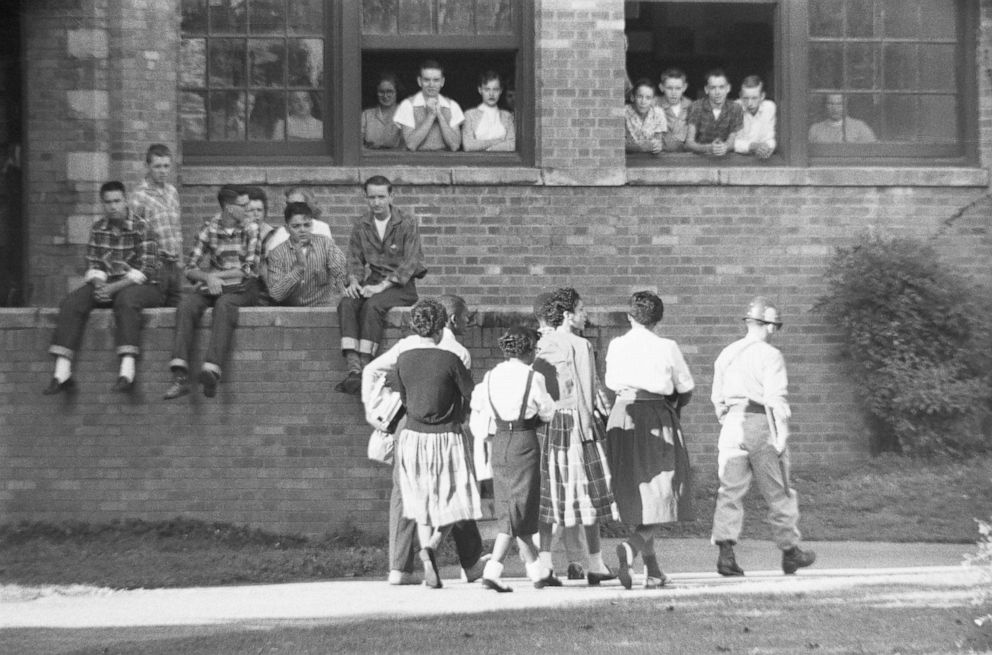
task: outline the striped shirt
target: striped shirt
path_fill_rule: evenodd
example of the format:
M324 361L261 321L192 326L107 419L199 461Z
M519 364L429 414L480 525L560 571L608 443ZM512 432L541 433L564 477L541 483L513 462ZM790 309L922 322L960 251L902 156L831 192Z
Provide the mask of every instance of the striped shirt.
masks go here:
M145 223L129 213L119 227L114 227L106 217L96 222L92 227L86 253L87 270L104 272L110 282L123 277L132 269L140 270L148 279L154 279L159 263L157 255L158 249L153 233L147 229Z
M290 240L283 242L270 251L267 257L267 282L270 297L281 304L293 306L326 306L334 304L340 298L347 275L345 255L329 237L312 234L309 246L304 249L306 262L303 267L297 266L297 254L299 247Z
M146 177L130 197L130 207L137 217L145 221L150 230L154 231L159 250L159 256L166 261L178 261L181 257L182 249L181 214L179 194L174 186L167 183L161 188L149 182Z
M223 227L222 214L218 213L212 218L205 222L198 235L185 267L186 274L200 267L205 260L209 273L239 269L248 277L257 277L260 244L258 224L253 222L247 222L229 229Z

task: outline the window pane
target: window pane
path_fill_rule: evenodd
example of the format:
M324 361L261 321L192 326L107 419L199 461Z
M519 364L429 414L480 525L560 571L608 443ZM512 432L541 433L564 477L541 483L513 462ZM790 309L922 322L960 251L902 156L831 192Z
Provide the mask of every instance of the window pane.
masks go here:
M398 27L400 34L428 34L433 32L433 21L432 8L433 2L429 0L399 0L399 10Z
M956 11L949 0L921 0L921 21L923 28L922 32L924 37L944 39L953 39L957 38L956 17Z
M876 72L878 67L877 56L877 47L873 44L847 43L846 52L845 82L848 88L857 89L876 89Z
M190 34L194 33L201 34L206 33L207 29L207 9L206 0L182 0L181 31L185 34Z
M843 33L843 24L844 14L843 10L844 0L822 0L817 2L811 2L809 8L809 35L816 37L840 37Z
M272 135L275 140L318 140L323 139L323 123L320 117L319 95L304 91L291 91L288 97L288 115L285 121L279 119L274 125Z
M809 58L809 74L810 86L815 89L838 89L843 87L843 43L814 43L810 45Z
M288 41L289 53L289 85L296 87L301 86L315 88L323 88L323 68L324 64L323 41L319 39L292 39Z
M879 132L880 118L880 110L878 97L871 94L851 94L846 97L846 104L847 112L850 117L864 121L877 136Z
M323 32L324 23L323 4L322 0L289 0L289 18L288 22L290 34L319 34Z
M274 87L285 86L285 65L284 40L249 40L249 77L251 86Z
M919 25L919 19L918 0L886 0L884 7L885 36L899 38L918 37L920 32Z
M888 94L884 97L882 110L885 117L885 130L880 136L883 141L913 141L917 134L917 122L918 118L917 105L917 99L915 95L902 95Z
M476 0L476 29L479 34L498 33L512 33L513 29L512 0Z
M956 63L956 56L957 48L953 45L922 45L920 49L920 88L934 90L955 92L957 88Z
M916 44L889 43L884 46L884 88L888 90L914 90L920 88L917 77L919 60L919 48Z
M284 11L284 0L250 0L249 25L250 32L254 34L267 33L279 33L283 32L285 22Z
M244 141L247 112L247 97L245 92L227 91L229 92L210 92L210 140Z
M456 34L473 34L472 8L471 4L462 0L437 0L439 32L443 33Z
M180 94L180 114L182 138L189 140L205 140L207 132L206 123L206 92L197 92L185 91Z
M285 116L285 94L281 92L264 91L255 94L251 110L249 114L248 139L252 141L273 141L276 122L282 122Z
M871 37L876 35L875 19L874 0L848 0L846 17L847 23L846 36L853 37Z
M183 87L197 87L202 88L206 86L206 39L182 39L181 44L181 55L180 82Z
M212 32L244 33L246 29L246 13L245 0L210 0L210 24Z
M245 82L245 73L246 61L245 42L240 39L211 39L209 46L209 65L210 73L209 77L211 86L243 86Z
M362 29L364 34L397 34L397 21L398 13L397 0L363 0L362 7Z
M921 139L928 142L949 143L955 143L959 139L957 118L959 110L955 96L921 96L920 101L920 117Z

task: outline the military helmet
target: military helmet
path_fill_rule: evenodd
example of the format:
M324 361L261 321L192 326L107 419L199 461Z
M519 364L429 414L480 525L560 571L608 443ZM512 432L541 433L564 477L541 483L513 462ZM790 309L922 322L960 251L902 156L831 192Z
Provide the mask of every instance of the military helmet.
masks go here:
M782 323L777 309L771 301L762 296L757 296L751 300L748 306L746 315L742 320L753 320L761 323L774 325L778 328L782 328Z

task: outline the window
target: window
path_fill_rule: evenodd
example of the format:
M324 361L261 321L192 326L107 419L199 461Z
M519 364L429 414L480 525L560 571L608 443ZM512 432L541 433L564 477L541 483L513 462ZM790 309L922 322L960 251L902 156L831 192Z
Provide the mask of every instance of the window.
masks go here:
M737 98L744 75L757 74L764 80L766 96L777 104L777 150L769 162L774 165L863 164L887 165L958 164L976 161L977 101L975 94L974 30L965 28L977 21L976 3L963 0L752 0L723 1L697 0L690 2L626 2L627 65L630 78L646 77L657 83L662 70L675 66L687 72L690 100L702 94L704 71L716 66L725 69L732 87L731 98ZM682 155L643 156L629 155L628 165L697 165L761 165L754 157L713 157Z
M225 161L232 155L268 162L291 162L302 157L340 164L374 163L388 158L391 163L434 163L448 159L459 164L484 163L516 163L533 158L533 100L523 90L533 88L533 68L525 54L532 51L532 35L524 33L525 17L533 18L531 0L298 0L182 0L180 90L180 126L185 154L201 161ZM380 151L362 146L362 109L377 107L379 75L387 72L395 75L404 93L396 94L397 103L416 92L419 62L433 58L446 68L443 95L456 101L464 111L479 105L478 76L491 69L504 80L500 108L514 109L516 145L514 152L494 153ZM519 97L512 107L507 101Z

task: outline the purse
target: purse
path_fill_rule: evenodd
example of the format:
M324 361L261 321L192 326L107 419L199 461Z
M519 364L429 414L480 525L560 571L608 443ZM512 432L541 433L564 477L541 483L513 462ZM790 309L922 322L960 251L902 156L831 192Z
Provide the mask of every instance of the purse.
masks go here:
M371 434L368 442L367 451L368 459L392 466L394 459L394 438L392 433L376 429Z

